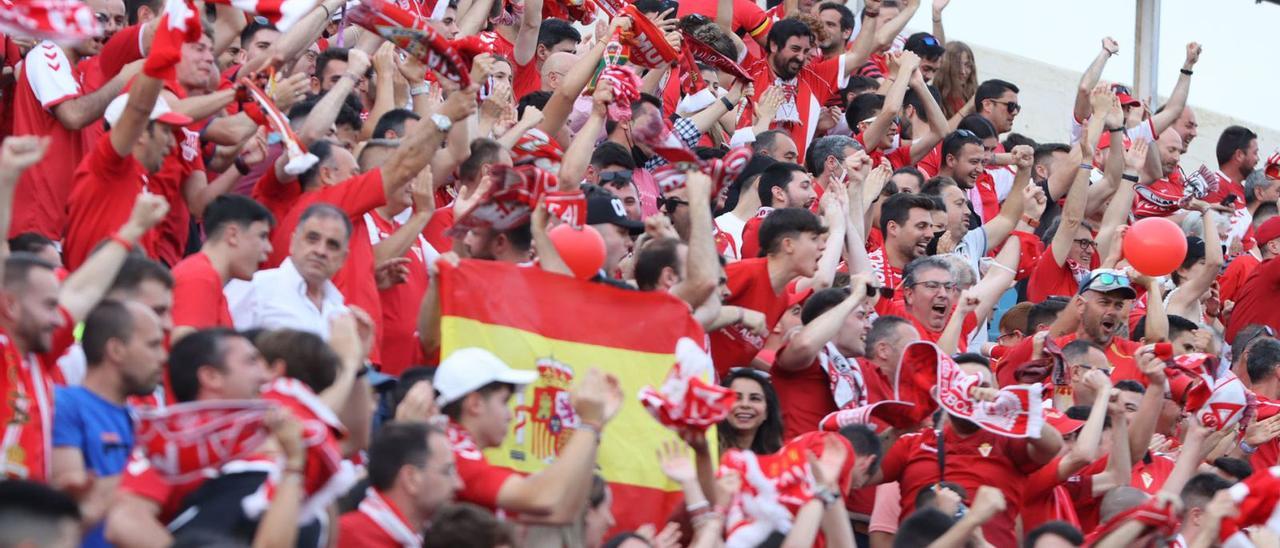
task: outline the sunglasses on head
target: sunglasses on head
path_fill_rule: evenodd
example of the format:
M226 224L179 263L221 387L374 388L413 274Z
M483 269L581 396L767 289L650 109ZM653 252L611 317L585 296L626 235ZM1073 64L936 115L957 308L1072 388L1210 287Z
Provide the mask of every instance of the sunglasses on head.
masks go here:
M1092 286L1094 281L1098 281L1101 285L1106 286L1117 285L1128 286L1130 282L1129 277L1125 275L1116 274L1108 272L1103 272L1091 276L1086 283L1081 286L1081 294Z
M631 183L632 179L632 173L628 171L613 171L611 172L605 172L600 174L599 179L602 184L611 184L621 186Z

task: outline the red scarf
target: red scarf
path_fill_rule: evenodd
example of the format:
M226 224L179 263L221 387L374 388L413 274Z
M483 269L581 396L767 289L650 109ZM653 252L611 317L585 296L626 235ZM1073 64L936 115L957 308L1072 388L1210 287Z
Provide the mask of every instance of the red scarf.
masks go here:
M675 352L676 361L659 390L649 386L642 388L639 394L640 401L653 417L666 427L676 432L685 440L703 436L708 428L728 416L737 399L736 392L706 381L714 375L714 368L710 356L689 338L682 338L677 344Z
M155 469L173 483L185 483L204 476L203 471L211 468L216 469L229 462L247 456L268 438L262 421L271 404L262 400L211 400L181 403L160 408L145 407L137 410L136 446L141 449Z

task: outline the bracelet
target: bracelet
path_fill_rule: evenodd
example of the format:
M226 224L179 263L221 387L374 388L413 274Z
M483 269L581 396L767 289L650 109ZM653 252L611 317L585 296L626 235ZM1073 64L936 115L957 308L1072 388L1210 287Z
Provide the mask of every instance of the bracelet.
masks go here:
M1243 440L1239 443L1239 447L1242 452L1247 455L1253 455L1257 450L1257 448L1250 445L1245 441Z
M690 522L693 528L698 528L707 523L717 521L722 521L725 517L718 512L711 511L691 518Z
M1136 183L1140 181L1138 175L1126 173L1122 175L1122 180L1130 181Z
M243 176L248 175L251 170L247 164L242 157L238 157L234 160L233 164L238 173Z
M417 85L410 88L409 93L410 96L413 97L424 95L430 92L430 85L425 81Z
M1082 163L1078 165L1080 169L1085 170L1092 171L1094 168L1092 164L1084 163Z
M118 232L108 237L109 241L113 242L121 246L126 250L132 250L135 245L128 240L120 236Z
M1188 69L1180 69L1181 74L1189 76L1193 76L1193 71Z
M1013 269L1005 265L995 261L988 262L989 266L999 268L1004 270L1016 276L1017 272Z
M1105 128L1105 131L1109 133L1119 132L1124 130L1124 126L1118 126L1114 127L1109 127Z
M332 12L322 1L319 5L326 13L326 21L331 20L332 18Z
M297 466L287 466L283 469L284 475L293 474L304 475L305 465L299 465Z
M1038 228L1040 224L1039 220L1033 218L1023 213L1022 221L1026 223L1033 228Z
M712 510L710 509L711 505L709 501L704 500L699 502L686 505L686 511L691 514L699 513L700 511L704 513Z
M588 431L594 434L598 444L602 438L602 428L598 426L585 421L579 420L578 424L573 428L576 430Z

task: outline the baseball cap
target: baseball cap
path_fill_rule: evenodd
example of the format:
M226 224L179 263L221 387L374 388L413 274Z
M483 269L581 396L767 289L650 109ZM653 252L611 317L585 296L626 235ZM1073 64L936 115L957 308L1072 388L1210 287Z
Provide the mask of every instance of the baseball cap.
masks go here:
M1280 217L1273 217L1260 225L1255 234L1255 239L1258 245L1261 246L1275 239L1280 238Z
M592 195L587 198L587 209L586 224L590 225L603 224L612 224L628 230L630 234L637 235L644 232L644 223L629 219L626 215L626 211L621 200L609 193L603 192Z
M1122 106L1140 106L1141 102L1137 100L1127 93L1120 92L1116 94L1117 98Z
M183 126L193 122L191 117L172 111L163 97L157 97L155 104L150 115L150 120L157 121L176 126ZM126 106L129 96L126 92L113 99L104 112L104 118L109 125L115 126Z
M1080 429L1084 425L1085 421L1074 419L1053 407L1048 407L1044 409L1044 417L1047 423L1061 434L1066 435Z
M518 387L535 382L538 373L531 371L522 371L513 369L492 353L482 348L471 347L456 350L443 360L437 369L433 378L434 387L439 392L438 404L442 406L458 400L488 384L495 382L509 383Z
M1081 285L1079 293L1083 294L1087 291L1096 291L1104 293L1117 292L1123 293L1128 300L1136 297L1136 292L1131 286L1128 274L1121 270L1100 268L1091 271L1087 281Z

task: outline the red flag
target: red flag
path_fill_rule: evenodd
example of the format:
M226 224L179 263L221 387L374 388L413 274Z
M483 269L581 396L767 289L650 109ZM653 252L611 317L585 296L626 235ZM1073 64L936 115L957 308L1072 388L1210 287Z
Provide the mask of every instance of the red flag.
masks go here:
M459 53L423 18L384 0L365 0L351 10L348 16L350 22L374 32L424 63L427 68L462 87L468 87L471 83L468 68Z
M632 4L628 4L622 14L632 19L632 30L628 39L630 48L630 61L647 68L656 68L669 65L677 60L680 53L668 43L662 31Z
M267 439L262 420L272 404L261 400L216 400L181 403L160 409L144 407L137 411L136 446L142 450L156 470L175 483L187 482L199 477L201 471L207 468L217 468L230 461L245 457Z

